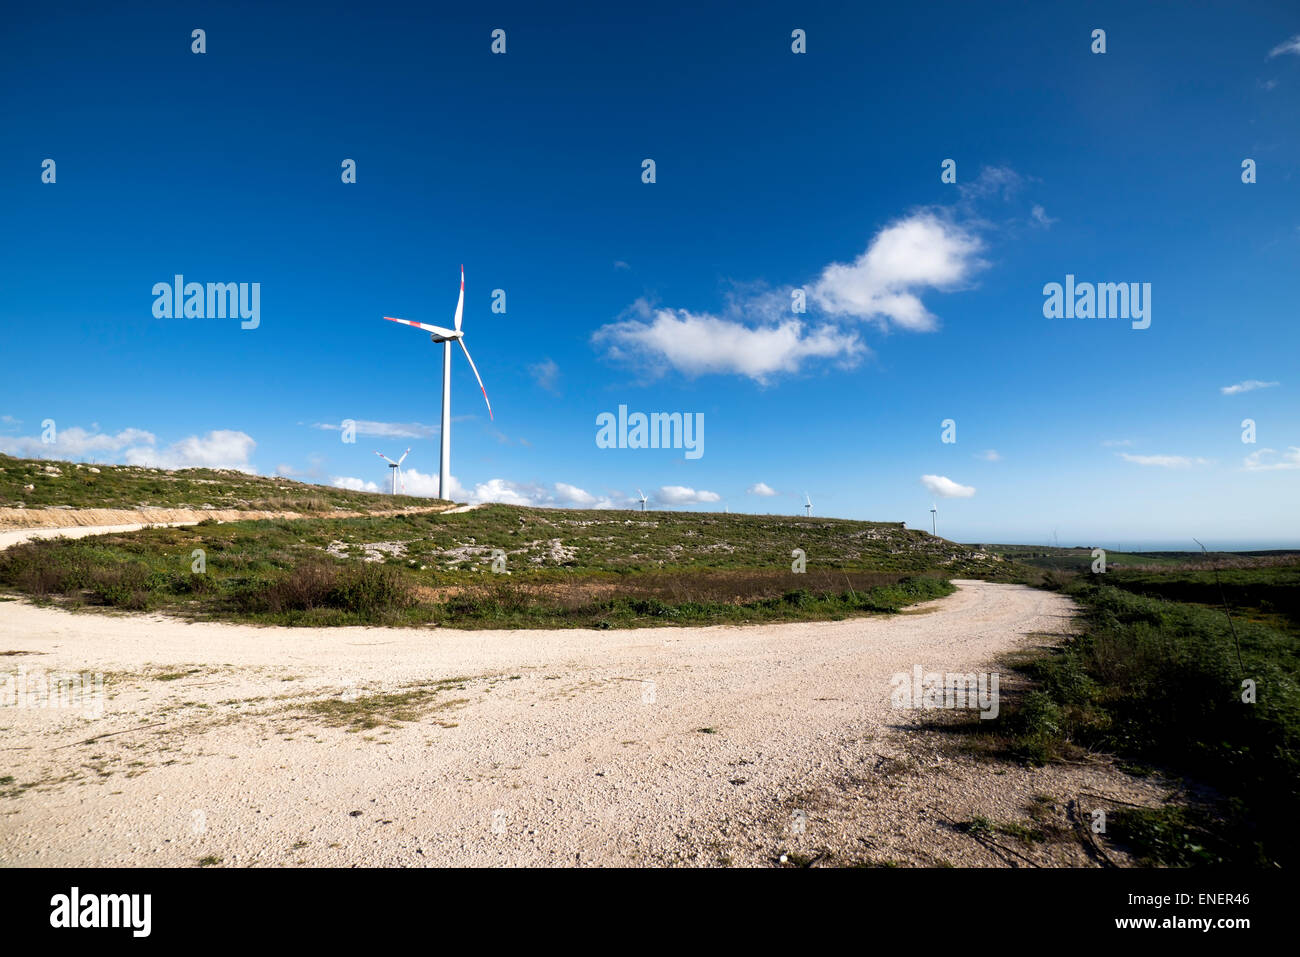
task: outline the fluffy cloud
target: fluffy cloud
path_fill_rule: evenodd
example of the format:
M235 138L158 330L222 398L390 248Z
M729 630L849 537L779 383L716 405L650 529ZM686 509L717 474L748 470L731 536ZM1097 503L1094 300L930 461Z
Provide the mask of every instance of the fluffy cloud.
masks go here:
M720 495L715 492L703 490L696 490L688 487L678 486L663 486L655 492L653 496L656 502L667 505L683 505L712 503L720 500Z
M634 304L632 311L637 317L604 326L593 334L592 343L605 346L608 358L641 364L652 374L662 374L669 366L690 377L705 374L740 374L764 384L777 374L797 372L803 362L811 358L838 359L845 365L853 365L866 350L856 333L845 332L826 325L807 330L803 321L793 318L751 327L744 322L706 314L695 314L683 309L652 308L642 300Z
M337 488L346 489L354 491L375 492L380 491L377 483L354 477L337 477L332 480L332 485Z
M776 496L778 493L765 483L759 482L750 486L747 490L747 494L769 497Z
M231 430L215 430L202 437L191 436L174 443L161 450L143 446L126 449L124 457L127 464L168 469L199 468L228 469L247 472L254 472L248 458L257 444L251 437L241 431Z
M554 484L556 494L568 502L578 507L589 508L594 507L598 504L598 500L595 496L580 488L566 483L558 482Z
M54 441L46 443L38 436L22 436L0 439L0 451L19 456L70 459L115 457L124 464L167 469L200 468L219 468L253 472L249 459L256 445L255 441L244 432L232 430L214 430L203 436L190 436L159 450L156 435L142 429L128 428L112 434L99 431L96 425L90 430L75 426L54 430Z
M972 487L961 485L944 476L932 475L923 475L920 482L934 495L945 498L968 498L974 496L976 490Z
M1148 466L1170 468L1186 468L1195 465L1204 465L1209 463L1206 459L1169 455L1141 455L1126 453L1117 453L1120 457L1126 461L1143 466Z
M881 230L863 253L851 264L834 263L826 267L811 289L812 299L828 314L877 321L883 326L894 325L910 331L931 331L938 323L919 298L926 289L948 289L964 283L983 264L978 258L983 242L971 232L930 212L921 212L897 221Z
M1225 395L1230 395L1253 391L1260 389L1279 386L1279 382L1269 382L1258 380L1246 380L1240 383L1220 388L1221 393Z
M74 459L95 454L119 452L123 449L137 444L152 445L157 441L152 433L132 428L125 429L115 434L102 433L95 429L90 431L74 426L63 429L54 428L53 441L47 443L39 436L17 436L0 439L0 450L15 456Z
M1281 453L1281 459L1274 461L1265 459L1279 454L1276 450L1265 448L1259 450L1249 455L1244 461L1244 465L1247 470L1281 470L1300 469L1300 447L1289 447L1286 452Z
M630 506L617 504L614 498L594 495L579 487L560 481L551 486L534 483L521 483L501 478L493 478L467 489L454 475L449 477L449 499L470 504L498 503L524 506L605 509ZM420 497L439 498L439 475L422 472L414 468L403 468L402 475L404 494ZM382 488L375 482L353 477L339 477L332 480L335 486L360 491L387 491L387 484Z

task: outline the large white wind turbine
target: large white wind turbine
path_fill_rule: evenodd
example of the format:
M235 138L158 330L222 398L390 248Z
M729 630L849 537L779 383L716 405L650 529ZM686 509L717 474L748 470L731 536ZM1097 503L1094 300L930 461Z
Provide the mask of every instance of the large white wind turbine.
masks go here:
M391 471L392 479L391 486L393 495L397 495L399 481L404 492L404 479L401 478L401 465L411 450L409 447L396 462L376 450L375 454L384 459L388 464Z
M812 504L810 498L806 492L805 494L806 503L805 505L806 513L806 517L811 517L812 511Z
M461 329L464 303L464 268L462 264L460 290L452 329L391 317L384 319L415 327L430 332L432 342L443 344L443 387L440 438L440 474L439 497L450 501L450 462L451 388L450 383L451 369L452 341L458 341L476 377L488 408L490 419L494 419L489 399L477 369L466 347Z
M643 513L646 509L647 499L643 492L638 488L639 501L640 505L640 509Z

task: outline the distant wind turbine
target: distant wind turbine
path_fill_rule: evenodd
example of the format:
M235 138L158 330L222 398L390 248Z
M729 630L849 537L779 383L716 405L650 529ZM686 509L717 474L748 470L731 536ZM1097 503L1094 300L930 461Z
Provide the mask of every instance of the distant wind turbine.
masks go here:
M643 513L646 509L647 499L642 490L638 489L639 501L640 505L640 509Z
M937 508L933 503L930 511L932 515L932 534L937 538Z
M483 394L489 412L490 420L494 418L488 397L477 369L464 342L464 335L461 329L464 303L464 268L462 264L459 297L454 317L454 329L450 329L387 316L383 319L408 325L430 332L432 342L443 344L443 388L440 437L439 497L450 501L450 461L451 389L450 385L451 371L451 343L457 340L464 352Z
M401 465L411 450L409 447L396 462L376 450L375 454L384 459L388 464L391 471L392 480L391 485L391 494L396 495L398 490L399 482L404 493L404 480L401 476Z
M805 496L806 502L805 506L806 512L806 517L811 517L812 511L812 504L810 498L805 491Z

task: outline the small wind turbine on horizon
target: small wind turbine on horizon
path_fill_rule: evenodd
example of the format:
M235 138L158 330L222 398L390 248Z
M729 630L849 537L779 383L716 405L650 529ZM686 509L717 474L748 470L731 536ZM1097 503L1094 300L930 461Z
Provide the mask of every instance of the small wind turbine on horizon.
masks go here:
M811 517L812 513L812 504L810 498L805 491L805 496L806 502L805 507L806 513L806 517Z
M930 511L932 515L932 534L937 538L937 508L933 503Z
M384 316L385 320L409 325L431 333L431 341L443 344L443 389L441 415L439 472L439 498L450 501L450 481L451 369L452 341L458 342L464 352L483 394L490 418L494 421L491 405L480 375L465 344L462 329L464 298L464 268L462 264L459 296L454 317L454 328L450 329L403 319Z
M378 451L374 453L386 461L391 471L392 479L391 486L392 490L390 494L397 495L399 482L404 493L404 480L401 476L401 465L411 450L409 447L398 460L394 461Z
M647 498L642 491L643 490L638 489L639 502L640 506L640 511L644 512L646 509Z

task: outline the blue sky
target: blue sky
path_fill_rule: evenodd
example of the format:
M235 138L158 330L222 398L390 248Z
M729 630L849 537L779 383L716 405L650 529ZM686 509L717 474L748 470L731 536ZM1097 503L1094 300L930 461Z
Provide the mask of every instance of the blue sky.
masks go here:
M0 451L162 465L228 465L322 482L385 483L375 448L394 456L409 445L408 490L436 493L441 348L383 315L448 325L466 264L465 334L497 413L491 422L463 355L453 357L453 468L459 499L626 506L641 487L658 507L798 512L806 489L818 514L927 525L936 502L941 534L960 540L1122 544L1300 545L1300 414L1295 303L1300 245L1300 9L1289 3L1021 5L868 5L624 6L557 13L534 5L320 4L296 12L249 4L60 5L12 10L0 46L5 148L0 154L0 323L7 352L0 407ZM1124 319L1045 319L1043 286L1080 281L1151 283L1151 327L1137 331ZM630 410L703 413L705 452L597 448L596 415ZM260 321L155 317L152 287L180 273L190 282L260 282ZM340 441L344 418L363 424L355 445ZM506 30L506 54L490 53L492 29ZM206 30L206 54L191 53L193 28ZM941 162L955 159L957 183L941 183ZM807 53L791 52L793 29L806 30ZM1106 30L1106 53L1091 53L1093 29ZM356 160L357 182L340 181L344 158ZM1256 161L1257 183L1242 183L1243 159ZM506 291L506 313L492 313L492 290ZM1256 443L1241 442L1244 418L1256 421ZM805 290L807 312L791 311L793 289ZM56 160L56 182L41 182L44 159ZM56 422L57 441L41 443L44 419ZM956 442L942 442L942 420L956 421ZM655 160L655 183L641 181L645 158Z

